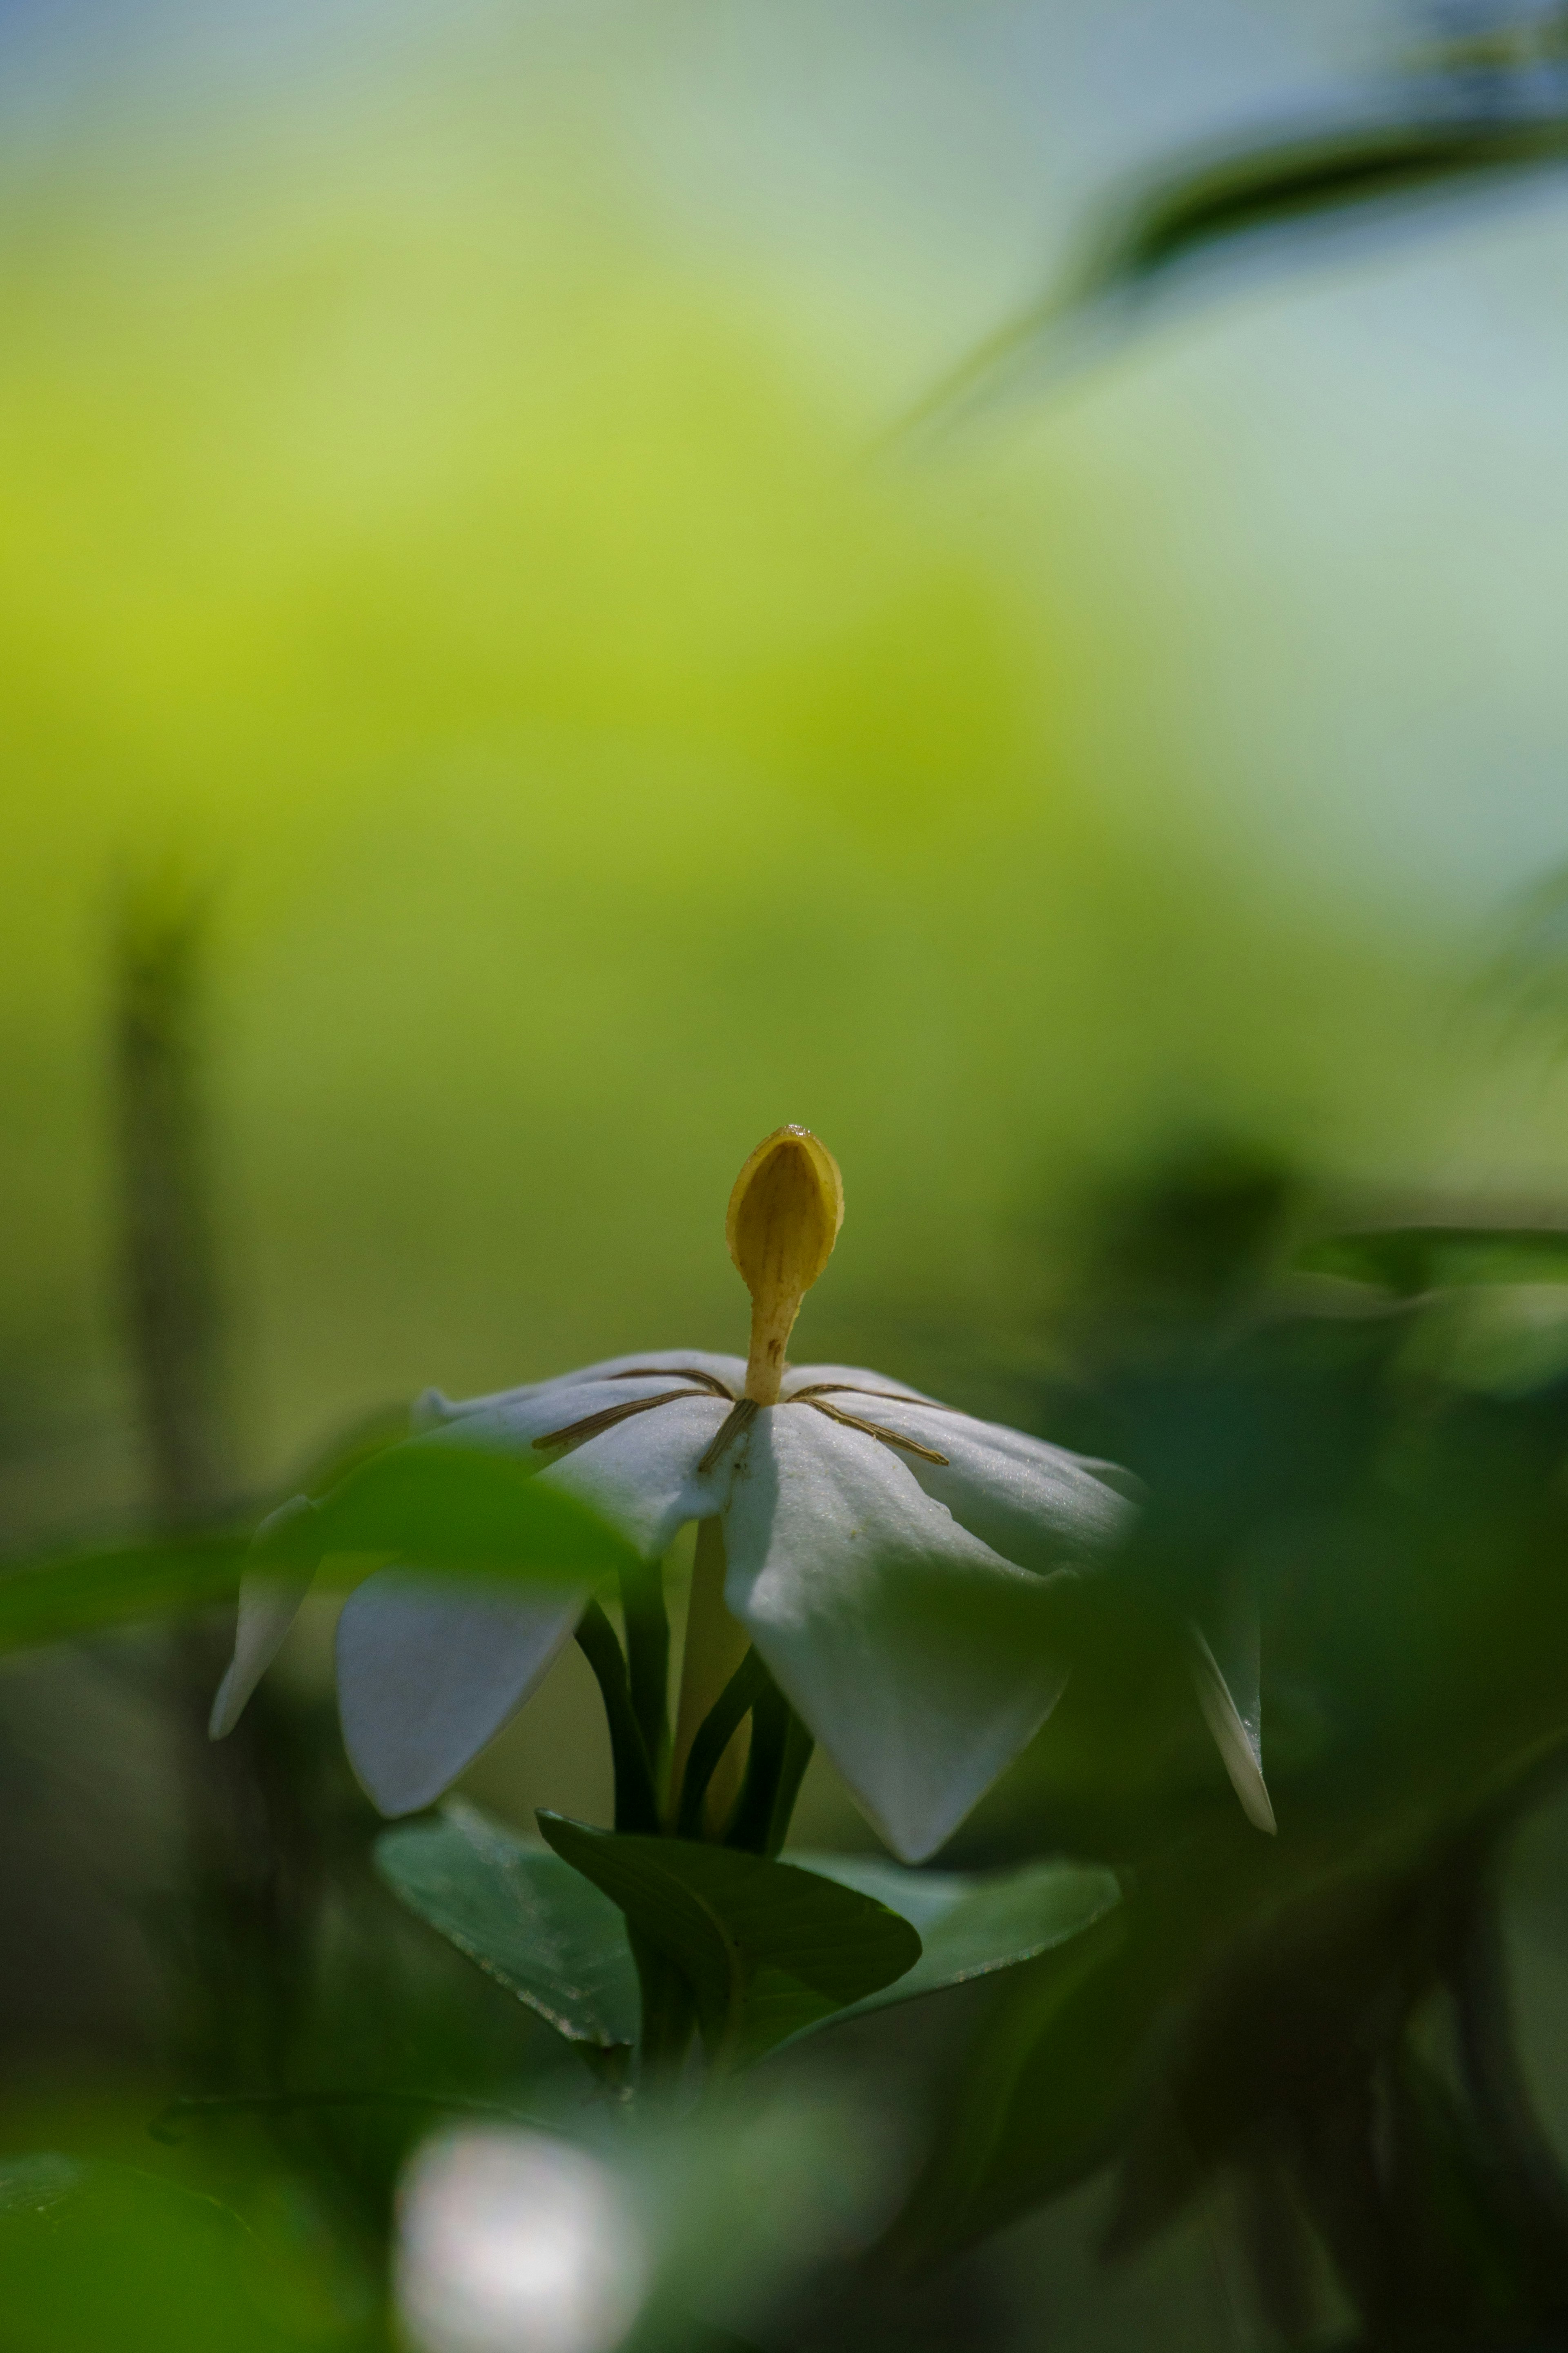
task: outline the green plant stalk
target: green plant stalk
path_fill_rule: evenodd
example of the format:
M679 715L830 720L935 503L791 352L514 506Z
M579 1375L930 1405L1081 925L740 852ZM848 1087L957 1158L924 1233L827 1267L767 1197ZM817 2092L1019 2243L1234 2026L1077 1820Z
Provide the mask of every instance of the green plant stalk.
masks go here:
M640 1728L656 1785L661 1787L668 1768L669 1753L668 1683L670 1638L661 1562L638 1562L620 1572L620 1590L631 1704Z
M626 1662L609 1620L598 1602L590 1600L577 1629L576 1640L596 1678L603 1699L611 1746L615 1791L614 1828L620 1832L657 1834L662 1830L654 1770L634 1702Z
M675 1822L675 1836L700 1841L703 1835L704 1807L712 1777L731 1740L765 1683L767 1673L753 1648L749 1650L700 1725L689 1750L679 1794Z
M759 1683L752 1702L752 1738L744 1782L724 1832L724 1844L771 1858L781 1850L814 1743L788 1702L759 1661Z

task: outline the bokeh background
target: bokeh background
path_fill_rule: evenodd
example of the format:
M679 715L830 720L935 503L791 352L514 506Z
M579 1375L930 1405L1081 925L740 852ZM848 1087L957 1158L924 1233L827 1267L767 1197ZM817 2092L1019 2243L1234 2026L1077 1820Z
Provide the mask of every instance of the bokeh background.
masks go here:
M727 1187L752 1144L784 1119L816 1127L843 1163L848 1217L798 1342L1003 1414L1053 1365L1049 1326L1099 1194L1162 1153L1224 1138L1278 1154L1347 1199L1550 1199L1568 1143L1552 995L1525 1018L1491 985L1521 910L1564 859L1567 195L1551 177L1454 211L1208 267L1088 365L1029 380L950 435L900 429L948 370L1051 280L1127 179L1187 143L1291 122L1391 82L1439 22L1414 7L1205 0L826 0L291 6L10 5L0 10L0 1509L8 1552L121 1521L145 1496L118 1297L108 1034L112 905L126 876L175 870L211 896L204 1030L226 1331L246 1484L266 1493L326 1433L433 1383L460 1396L638 1346L739 1346L745 1301L721 1241ZM142 1697L89 1662L7 1671L8 1841L42 1892L9 1959L18 2045L132 2054L152 1976L138 1890L162 1867L157 1736ZM543 1799L592 1812L605 1777L573 1660L473 1784L519 1819ZM819 1774L812 1827L849 1842L867 1835ZM326 1628L305 1624L286 1671L321 1681Z

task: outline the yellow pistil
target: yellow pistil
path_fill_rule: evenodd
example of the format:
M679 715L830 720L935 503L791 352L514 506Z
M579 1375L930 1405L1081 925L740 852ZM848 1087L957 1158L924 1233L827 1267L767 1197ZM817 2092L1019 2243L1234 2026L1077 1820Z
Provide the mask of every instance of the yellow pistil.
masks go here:
M730 1252L752 1297L752 1332L744 1395L757 1406L773 1406L779 1398L788 1342L805 1294L823 1272L843 1219L843 1185L833 1155L808 1129L794 1125L779 1128L754 1149L737 1178L729 1205L726 1230Z

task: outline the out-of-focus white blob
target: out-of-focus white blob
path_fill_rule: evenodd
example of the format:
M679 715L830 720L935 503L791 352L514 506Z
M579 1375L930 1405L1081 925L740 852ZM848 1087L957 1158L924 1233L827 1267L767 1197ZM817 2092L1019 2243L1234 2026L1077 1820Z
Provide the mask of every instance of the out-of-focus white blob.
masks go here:
M425 2144L412 2160L400 2189L396 2295L405 2339L420 2353L611 2353L637 2318L650 2275L646 2238L615 2176L590 2155L560 2139L522 2129L489 2127L452 2132Z

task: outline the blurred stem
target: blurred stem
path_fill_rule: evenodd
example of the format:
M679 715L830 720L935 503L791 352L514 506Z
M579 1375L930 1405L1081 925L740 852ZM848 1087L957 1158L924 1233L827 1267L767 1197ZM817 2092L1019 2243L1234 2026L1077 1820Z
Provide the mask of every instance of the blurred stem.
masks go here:
M1558 2310L1568 2305L1568 2187L1554 2150L1535 2114L1515 2037L1499 1888L1500 1868L1496 1852L1489 1852L1476 1872L1451 1978L1463 2080L1512 2225L1544 2295Z
M721 1522L712 1517L699 1523L670 1775L670 1790L679 1799L692 1746L700 1728L743 1660L748 1645L747 1633L727 1609L724 1599L726 1563ZM716 1836L734 1805L746 1752L746 1732L739 1724L711 1774L702 1828Z
M1372 2345L1400 2345L1407 2300L1390 2240L1382 2186L1374 2156L1375 2099L1371 2067L1363 2063L1349 2070L1337 2095L1316 2104L1301 2119L1300 2179L1306 2204L1346 2290L1358 2307Z
M654 1774L633 1700L626 1662L609 1620L598 1602L590 1601L578 1626L576 1640L595 1674L603 1698L611 1746L615 1788L615 1830L623 1832L657 1834L661 1828Z
M155 1519L177 1529L221 1517L234 1490L233 1461L199 1047L207 933L206 900L169 872L128 887L121 899L115 944L112 1016L121 1261L131 1356ZM190 1885L188 2060L203 2081L226 2085L257 2078L279 2089L306 1978L321 1863L301 1791L290 1727L274 1694L258 1694L238 1734L217 1748L206 1740L206 1716L231 1644L226 1626L195 1623L173 1634L167 1654L184 1788Z
M662 1563L641 1561L621 1572L620 1588L631 1701L642 1735L657 1788L668 1761L669 1743L668 1709L669 1626L665 1599Z
M695 1999L682 1971L634 1929L628 1932L641 1990L641 2028L637 2059L638 2089L668 2088L683 2068L696 2027Z
M121 909L116 976L115 1043L121 1176L121 1247L132 1362L157 1514L163 1526L180 1527L219 1512L233 1485L216 1252L208 1198L206 1143L199 1089L197 1033L206 909L190 892L166 878L127 892Z

